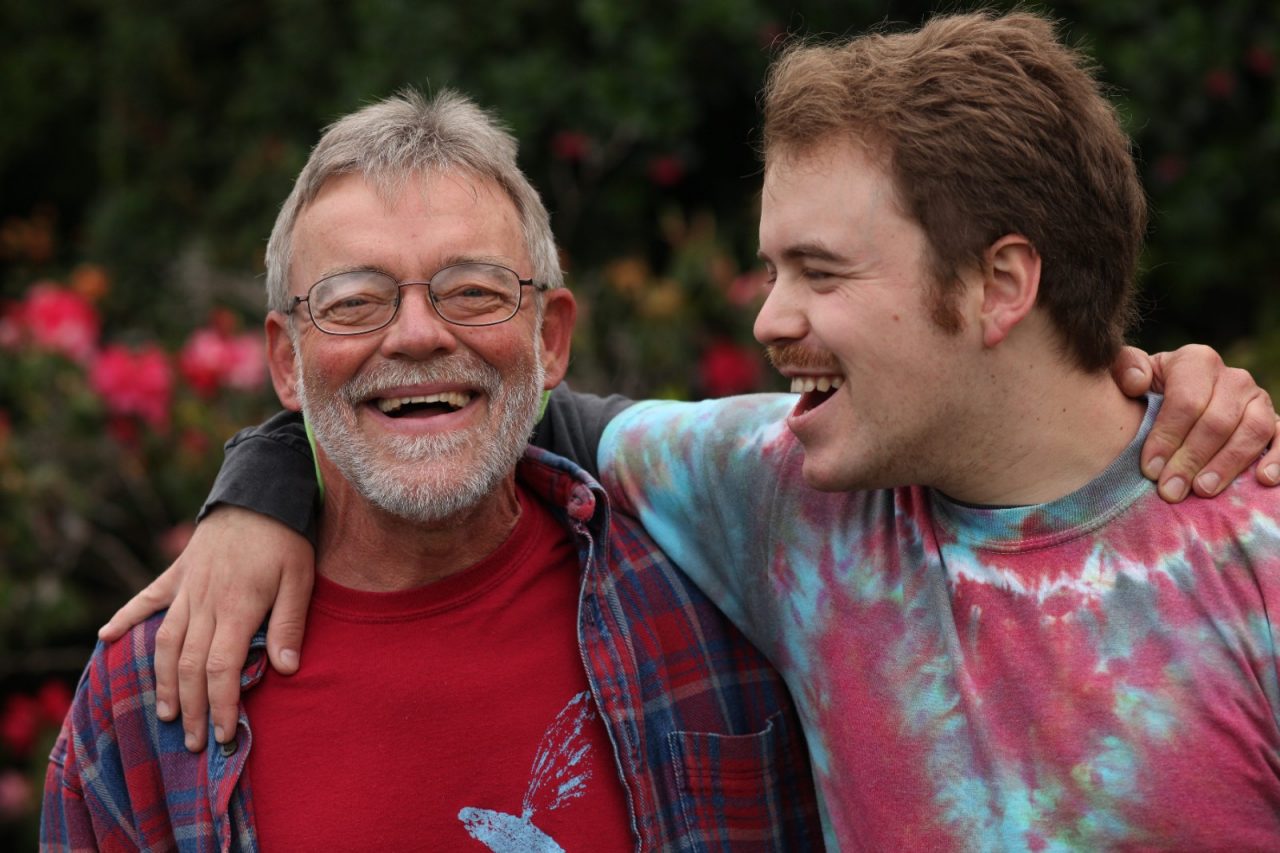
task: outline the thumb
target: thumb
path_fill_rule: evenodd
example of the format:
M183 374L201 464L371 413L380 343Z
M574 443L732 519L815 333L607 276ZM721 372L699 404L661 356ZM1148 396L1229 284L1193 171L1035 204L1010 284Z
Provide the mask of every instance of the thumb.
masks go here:
M268 655L274 669L282 675L294 674L300 666L300 652L304 636L306 619L313 585L313 573L309 566L305 569L286 569L282 577L279 591L268 621L267 644Z

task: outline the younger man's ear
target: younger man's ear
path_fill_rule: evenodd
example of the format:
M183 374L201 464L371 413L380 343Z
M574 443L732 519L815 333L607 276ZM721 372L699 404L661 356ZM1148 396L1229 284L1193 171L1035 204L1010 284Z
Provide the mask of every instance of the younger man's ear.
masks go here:
M1012 331L1032 310L1036 302L1041 273L1041 259L1033 244L1020 234L1010 234L1002 237L990 246L984 254L984 267L983 298L980 319L984 346L993 347L1005 340Z
M563 380L568 367L572 338L577 314L576 301L572 293L564 288L554 288L543 292L542 353L542 360L546 375L544 389L551 389Z
M297 394L296 383L297 379L295 351L289 327L289 318L277 311L270 311L265 321L267 359L273 385L283 407L293 411L301 411L301 404Z

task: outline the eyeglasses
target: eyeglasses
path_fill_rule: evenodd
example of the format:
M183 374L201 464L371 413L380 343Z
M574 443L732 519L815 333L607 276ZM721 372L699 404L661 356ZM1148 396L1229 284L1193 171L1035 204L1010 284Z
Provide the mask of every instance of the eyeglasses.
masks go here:
M529 286L540 292L549 289L549 285L520 278L513 270L498 265L483 263L460 263L440 269L427 281L399 281L377 270L359 270L340 273L323 278L311 286L306 297L295 296L286 314L292 314L300 303L307 303L311 320L321 332L334 335L354 335L376 331L389 325L395 318L401 303L401 288L411 285L427 285L431 305L443 321L462 326L489 326L509 321L520 309L524 287Z

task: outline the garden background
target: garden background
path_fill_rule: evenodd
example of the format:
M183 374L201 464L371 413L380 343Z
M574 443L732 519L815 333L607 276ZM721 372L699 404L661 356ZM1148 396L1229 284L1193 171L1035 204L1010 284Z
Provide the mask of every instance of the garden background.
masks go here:
M31 848L45 757L99 623L179 551L230 433L275 409L261 360L262 250L275 213L323 125L404 85L459 88L500 113L522 141L521 163L545 196L582 313L570 378L579 389L694 398L776 387L749 335L762 280L754 260L758 181L756 94L772 49L787 34L851 34L882 21L916 24L936 4L757 0L545 0L538 2L208 0L0 0L0 109L0 595L0 846ZM1064 19L1068 36L1098 60L1135 143L1154 212L1142 279L1144 325L1134 339L1151 350L1202 340L1248 368L1280 399L1280 14L1274 3L1079 0L1038 6Z

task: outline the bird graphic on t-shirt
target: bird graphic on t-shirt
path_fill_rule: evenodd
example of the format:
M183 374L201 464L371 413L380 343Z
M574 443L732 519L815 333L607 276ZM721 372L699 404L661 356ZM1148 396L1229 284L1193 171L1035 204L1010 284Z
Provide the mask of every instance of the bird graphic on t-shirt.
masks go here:
M586 732L586 725L596 718L588 691L575 694L559 713L543 736L533 762L530 781L525 794L520 815L473 807L462 808L458 816L471 836L496 853L563 853L563 847L532 823L533 817L540 812L553 811L584 795L591 773L586 760L591 748Z

